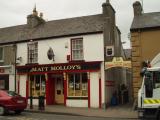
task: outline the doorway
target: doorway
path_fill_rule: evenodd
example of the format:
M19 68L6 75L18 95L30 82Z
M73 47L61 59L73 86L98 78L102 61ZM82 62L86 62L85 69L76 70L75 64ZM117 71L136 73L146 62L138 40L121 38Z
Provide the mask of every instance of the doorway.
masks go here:
M59 75L54 75L54 78L53 78L55 82L55 94L54 92L55 96L55 103L58 104L64 104L64 88L63 75L61 74L57 74Z

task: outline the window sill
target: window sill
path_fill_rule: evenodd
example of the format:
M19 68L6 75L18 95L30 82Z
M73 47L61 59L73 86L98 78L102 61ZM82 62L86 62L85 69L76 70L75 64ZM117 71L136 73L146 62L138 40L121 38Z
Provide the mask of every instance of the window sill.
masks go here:
M26 63L28 64L24 64L27 65L38 65L38 63Z
M88 100L88 96L84 96L78 97L74 96L70 96L68 97L67 98L67 99L78 100Z
M4 61L5 60L0 60L0 63L3 63Z
M85 60L72 60L68 62L72 63L75 62L73 63L78 62L85 62Z

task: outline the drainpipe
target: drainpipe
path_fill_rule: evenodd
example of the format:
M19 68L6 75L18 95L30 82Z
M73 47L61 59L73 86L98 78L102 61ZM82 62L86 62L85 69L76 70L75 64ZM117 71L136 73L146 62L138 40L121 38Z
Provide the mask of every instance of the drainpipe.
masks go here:
M16 64L17 52L17 45L15 44L13 45L14 49L14 65L15 63L14 67L14 71L15 69L14 73L15 85L14 83L15 91L16 93L16 86L17 88L16 81Z

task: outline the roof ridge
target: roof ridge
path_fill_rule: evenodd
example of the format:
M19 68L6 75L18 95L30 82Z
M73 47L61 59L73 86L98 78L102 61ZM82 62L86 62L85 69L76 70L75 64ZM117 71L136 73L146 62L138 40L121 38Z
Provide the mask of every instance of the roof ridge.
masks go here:
M77 19L81 18L85 18L90 17L104 15L102 14L93 14L95 15L90 15L86 16L88 15L84 16L80 16L67 18L58 19L46 21L49 22L57 21L66 20Z
M45 38L62 37L72 35L92 34L103 32L104 18L103 14L93 14L95 15L82 16L69 18L54 20L48 21L45 23L32 28L27 27L27 24L17 25L18 26L13 26L2 28L0 28L0 44L4 43L8 43L18 41L18 42L26 40L33 39L37 40L38 39Z
M158 12L152 12L144 13L141 15L146 14L151 14L160 13L160 12L156 11Z
M45 22L47 23L55 21L68 20L74 19L85 18L90 17L104 15L102 14L92 14L94 15L90 15L86 16L88 15L84 16L80 16L68 18L57 19L48 21ZM20 24L22 25L17 25L4 27L0 28L0 30L3 29L5 29L17 27L22 27L28 25L26 24Z

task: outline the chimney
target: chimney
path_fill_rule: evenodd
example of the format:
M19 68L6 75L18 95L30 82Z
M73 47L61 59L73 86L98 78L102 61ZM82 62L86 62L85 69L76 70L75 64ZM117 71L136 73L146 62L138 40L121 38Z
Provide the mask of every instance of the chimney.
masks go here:
M40 17L39 18L38 13L36 9L36 5L34 9L33 8L33 13L27 16L27 23L28 27L33 28L45 22L44 18L43 20L43 15L44 14L40 13Z
M142 14L143 9L140 2L138 1L137 1L133 3L134 15L135 16L143 15Z
M116 27L115 22L115 13L116 13L114 9L110 3L110 1L108 0L106 0L106 2L102 4L103 14L102 12L104 19L104 29L103 31L104 35L104 39L105 45L113 45L113 44L115 40L115 25Z
M108 0L106 0L106 3L110 3L110 1Z
M110 3L109 0L107 0L105 1L107 2L102 4L103 11L103 15L108 16L109 17L114 15L115 14L115 10L114 9Z

